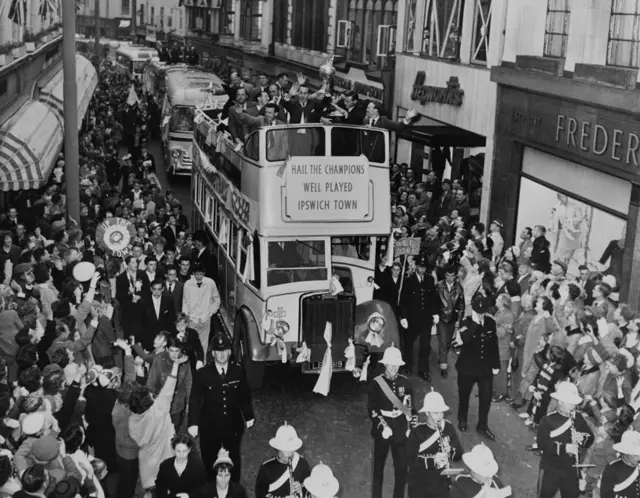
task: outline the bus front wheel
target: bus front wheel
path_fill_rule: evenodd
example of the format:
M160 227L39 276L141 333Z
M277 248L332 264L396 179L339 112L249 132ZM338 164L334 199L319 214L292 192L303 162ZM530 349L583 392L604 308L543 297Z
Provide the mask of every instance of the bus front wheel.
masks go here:
M234 326L234 346L236 359L243 367L249 388L253 391L259 390L262 386L265 370L265 364L262 362L257 362L252 359L251 354L249 335L251 325L255 328L257 334L257 325L254 319L245 309L241 309L237 315Z

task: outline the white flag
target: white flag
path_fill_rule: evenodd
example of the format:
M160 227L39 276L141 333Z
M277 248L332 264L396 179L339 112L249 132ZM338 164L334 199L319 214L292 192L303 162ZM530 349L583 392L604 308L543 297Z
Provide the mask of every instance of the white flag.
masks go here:
M134 88L134 85L131 85L131 86L129 94L127 101L128 106L132 106L139 102L139 100Z

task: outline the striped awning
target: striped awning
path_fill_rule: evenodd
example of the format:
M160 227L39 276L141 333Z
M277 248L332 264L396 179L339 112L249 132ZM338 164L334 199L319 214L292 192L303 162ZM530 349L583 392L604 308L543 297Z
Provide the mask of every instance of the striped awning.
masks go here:
M15 190L36 189L46 184L58 154L62 148L63 142L63 132L59 119L54 113L51 107L41 102L35 101L29 101L0 127L0 189L4 191Z
M78 97L78 127L80 128L90 102L98 83L98 76L95 68L91 62L86 58L80 55L76 55L76 74ZM64 129L64 102L63 98L64 78L62 65L58 71L40 90L39 100L51 106L58 117Z

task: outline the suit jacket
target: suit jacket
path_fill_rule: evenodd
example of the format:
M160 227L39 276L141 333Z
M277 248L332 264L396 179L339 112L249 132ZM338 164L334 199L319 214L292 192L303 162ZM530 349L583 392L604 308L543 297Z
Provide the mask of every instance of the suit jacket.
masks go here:
M461 285L456 281L454 282L450 292L446 282L443 280L436 284L437 293L440 303L440 321L449 324L459 321L464 316L465 310L465 303L464 292Z
M461 336L463 343L456 365L457 372L475 376L492 376L492 369L500 369L500 359L496 324L493 318L485 315L483 325L478 324L470 317L464 320L460 329Z
M222 378L215 365L211 363L196 371L195 377L191 392L189 411L189 427L195 425L200 427L201 438L220 436L228 437L232 434L243 434L245 427L245 422L255 419L250 390L246 380L243 368L235 362L228 362L225 380Z
M520 294L523 295L527 292L529 291L531 284L531 277L532 275L529 271L524 277L520 276L519 275L516 281L520 287Z
M344 108L348 113L347 117L341 122L348 124L361 125L364 121L366 117L366 109L363 105L357 104L350 110Z
M379 285L380 285L382 293L380 299L391 305L397 317L399 313L399 301L401 274L395 283L390 271L382 274Z
M142 271L142 283L143 281L142 290L142 296L151 296L151 291L150 287L152 283L146 271ZM164 280L164 272L158 267L155 274L155 279Z
M409 277L405 278L400 303L400 317L406 319L410 327L421 327L430 326L433 320L433 315L438 314L440 310L440 305L433 277L426 273L420 283L415 273Z
M178 312L182 309L184 286L184 282L176 281L173 288L172 292L168 292L168 282L165 282L165 288L164 295L170 297L172 301L174 306L174 310Z
M116 300L120 302L121 304L126 306L132 304L132 300L133 296L129 291L130 285L130 281L128 276L128 272L125 271L116 277ZM135 280L143 282L143 271L139 270L136 272L136 276ZM139 294L141 292L136 292Z
M140 308L142 325L140 330L136 336L136 341L142 344L143 348L149 350L153 348L153 340L158 333L162 331L173 332L176 313L171 297L162 294L160 305L159 316L156 315L152 297L148 296L142 299Z
M185 493L191 496L199 496L201 492L205 489L207 483L206 472L203 463L194 454L189 455L187 464L181 475L178 475L175 468L175 457L164 460L160 465L156 482L156 494L157 498L167 498L174 497L180 493Z
M268 92L268 85L267 87L255 86L257 87L253 88L249 95L249 100L253 102L254 101L256 101L263 91Z
M205 249L200 256L194 249L192 259L193 263L197 262L202 264L205 271L205 276L210 278L216 281L218 270L218 264L217 257L211 254L209 249Z
M166 239L167 246L175 246L178 234L181 230L181 226L175 225L175 233L170 227L166 227L162 232L162 236Z
M244 142L246 136L250 133L251 129L248 123L242 118L246 115L246 111L256 107L256 104L247 102L243 107L243 109L239 109L235 106L230 107L229 111L228 128L233 140L239 139Z
M302 105L296 97L288 101L283 100L281 104L284 109L289 113L289 124L300 124L304 114L305 123L319 123L322 116L322 112L324 107L324 100L315 100L309 99L304 107Z
M407 126L403 121L394 121L384 116L379 116L376 121L372 126L374 127L383 128L387 129L391 131L399 131L403 129ZM369 118L365 117L361 124L367 126L370 122Z

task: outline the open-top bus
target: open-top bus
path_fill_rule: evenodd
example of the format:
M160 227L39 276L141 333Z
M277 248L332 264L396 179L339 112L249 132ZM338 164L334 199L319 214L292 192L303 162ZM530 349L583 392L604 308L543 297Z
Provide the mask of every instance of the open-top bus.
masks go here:
M164 77L164 97L161 103L162 117L161 121L162 141L166 170L171 175L190 175L192 162L191 154L193 135L193 123L195 107L207 103L214 108L222 109L229 98L222 85L222 80L214 74L191 68L185 65L163 67Z
M250 386L255 389L261 386L265 365L285 360L297 364L305 345L311 356L300 364L304 373L319 373L327 346L324 336L327 321L332 325L331 347L334 371L346 371L345 349L353 339L358 365L370 349L367 340L371 331L397 340L398 326L390 305L372 300L375 265L386 249L390 228L389 135L385 129L356 126L312 124L264 127L251 132L241 150L221 134L215 133L214 113L198 109L196 113L193 150L194 164L192 179L193 228L206 230L210 237L210 247L217 270L215 278L220 290L226 326L233 331L235 355L244 367Z
M124 45L116 48L116 68L121 72L128 75L132 78L141 79L145 63L152 59L160 59L156 49L137 45Z

